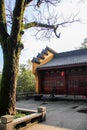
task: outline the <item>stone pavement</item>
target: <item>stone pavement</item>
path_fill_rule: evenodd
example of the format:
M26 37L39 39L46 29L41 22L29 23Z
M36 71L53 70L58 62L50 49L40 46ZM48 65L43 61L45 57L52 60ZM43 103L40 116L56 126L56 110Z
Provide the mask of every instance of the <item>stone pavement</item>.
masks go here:
M32 126L25 129L23 130L30 130L28 129L33 130L71 130L69 129L61 128L52 126L41 124L36 124Z
M87 102L79 101L80 102L74 101L48 101L44 100L46 101L39 100L41 101L36 101L32 99L28 99L30 100L23 100L17 101L17 102L16 106L19 107L29 109L35 110L39 107L37 106L45 106L47 109L46 121L41 123L44 125L46 125L47 128L48 125L53 127L57 127L57 130L60 128L63 128L77 130L87 130L87 113L79 112L77 112L83 109L87 109ZM39 129L41 130L43 128ZM36 128L37 124L35 127ZM37 128L36 130L38 130ZM32 127L33 129L33 126ZM44 127L45 129L45 126Z

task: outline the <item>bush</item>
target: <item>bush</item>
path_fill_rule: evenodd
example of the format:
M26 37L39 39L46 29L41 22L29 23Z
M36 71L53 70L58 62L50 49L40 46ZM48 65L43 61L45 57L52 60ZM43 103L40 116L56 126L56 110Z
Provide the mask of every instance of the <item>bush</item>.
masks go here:
M17 90L18 93L23 92L34 92L35 90L35 77L32 72L33 71L26 69L25 67L23 68L22 69L18 77L18 81Z

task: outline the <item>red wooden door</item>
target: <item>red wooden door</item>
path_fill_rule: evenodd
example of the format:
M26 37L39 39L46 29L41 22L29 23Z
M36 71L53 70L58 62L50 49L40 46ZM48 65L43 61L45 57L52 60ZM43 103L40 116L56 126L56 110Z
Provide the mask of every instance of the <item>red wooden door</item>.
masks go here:
M69 74L67 77L68 93L68 94L73 95L87 95L87 76L86 72L81 71L79 72L78 70L77 72Z
M56 91L55 92L55 94L64 94L65 87L64 89L65 82L65 78L61 76L61 74L59 72L55 71L51 71L49 72L45 72L43 78L42 83L43 89L43 93L46 94L51 94L52 90Z

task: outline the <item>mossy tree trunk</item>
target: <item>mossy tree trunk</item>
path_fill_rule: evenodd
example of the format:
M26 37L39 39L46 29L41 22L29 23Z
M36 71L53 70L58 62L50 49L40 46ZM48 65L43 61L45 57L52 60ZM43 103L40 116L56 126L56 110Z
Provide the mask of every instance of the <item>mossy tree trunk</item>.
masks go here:
M13 16L12 23L11 32L12 33L8 34L7 29L6 17L5 12L6 11L5 8L4 0L0 0L0 41L3 53L3 63L4 61L3 68L1 84L0 99L0 116L7 114L14 115L16 111L15 108L16 99L16 95L17 77L18 73L19 59L21 51L23 48L23 44L22 46L21 39L22 35L21 32L23 28L22 26L23 24L23 17L25 6L25 0L18 0L15 2L15 6L13 12Z
M11 45L6 47L8 48L4 47L6 48L3 47L3 56L4 62L3 71L1 85L0 101L0 115L10 114L13 115L15 114L15 110L16 96L16 88L18 71L18 67L19 61L20 51L16 46L14 47L12 42L14 41L10 40L9 43Z

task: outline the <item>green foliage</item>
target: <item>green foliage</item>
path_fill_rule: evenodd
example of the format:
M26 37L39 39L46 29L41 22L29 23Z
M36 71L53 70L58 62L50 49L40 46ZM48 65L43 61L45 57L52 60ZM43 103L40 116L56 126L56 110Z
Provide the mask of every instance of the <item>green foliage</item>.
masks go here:
M22 117L24 117L26 114L20 112L16 112L16 116L15 114L14 119Z
M24 65L21 65L20 69L20 73L19 74L18 79L17 92L34 92L35 90L35 77L32 72L33 71L29 70L29 68Z
M87 39L86 37L81 45L80 49L82 49L87 48Z

